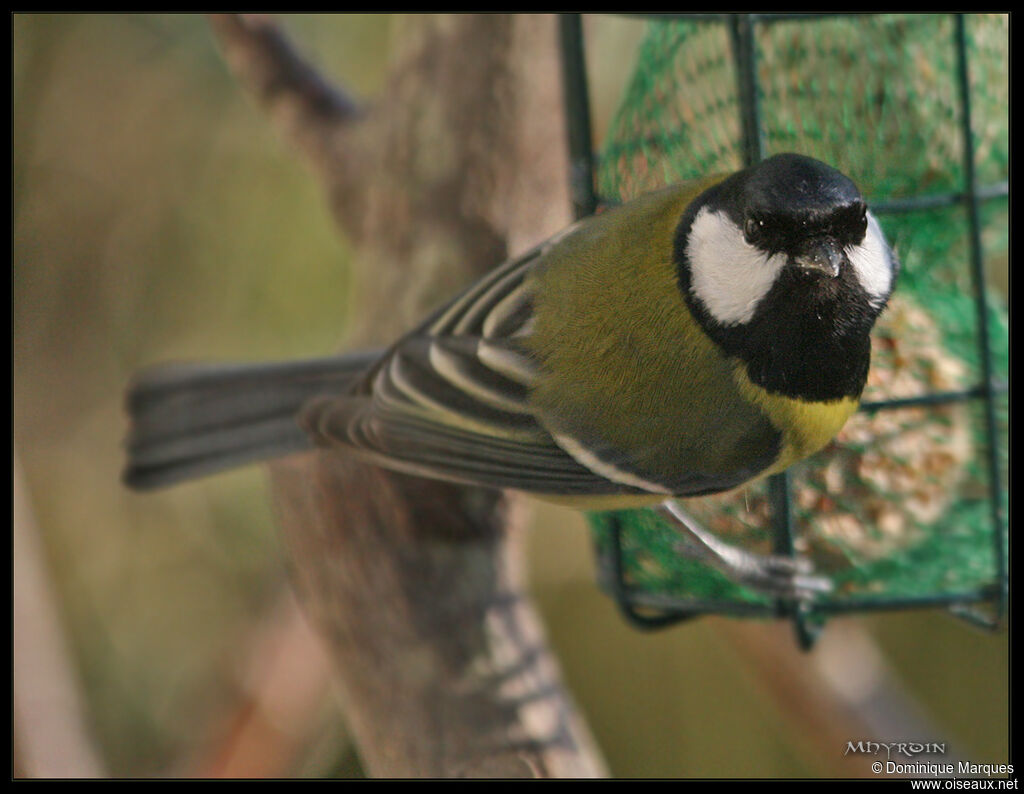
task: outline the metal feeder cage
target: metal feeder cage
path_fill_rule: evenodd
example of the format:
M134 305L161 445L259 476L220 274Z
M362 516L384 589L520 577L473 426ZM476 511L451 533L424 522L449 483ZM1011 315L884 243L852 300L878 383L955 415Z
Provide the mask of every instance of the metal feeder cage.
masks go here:
M1008 600L1006 462L1008 336L1004 309L987 288L985 246L1008 248L1008 114L1006 98L989 86L1007 78L1005 20L962 15L740 14L633 15L648 22L632 81L601 150L594 151L581 15L567 14L559 18L570 156L570 186L575 215L580 218L646 189L709 172L735 170L779 151L801 151L832 163L857 181L904 263L896 293L906 290L921 307L912 317L934 317L942 343L969 360L964 384L950 389L925 381L911 394L876 399L866 392L860 415L867 420L905 415L908 410L955 410L968 419L969 452L956 465L969 472L955 488L938 476L932 500L951 495L940 516L927 516L929 502L904 482L885 498L895 504L917 505L911 541L887 551L875 524L896 523L883 505L865 525L876 557L850 562L844 587L811 602L752 596L738 588L688 586L714 573L691 568L640 584L658 555L644 544L666 532L648 510L591 514L601 586L615 599L627 620L640 629L658 629L704 614L789 619L803 648L810 648L828 616L861 612L940 606L980 627L999 627ZM818 509L843 498L803 483L800 465L769 479L758 496L767 517L759 538L771 553L793 556L804 542L794 514L808 525L850 526L849 516L822 518ZM919 243L914 231L931 224L956 231L937 255ZM863 461L872 448L870 440L851 452L852 470L878 480ZM943 423L920 437L947 443L958 432ZM812 459L820 471L837 453L832 447ZM962 302L958 322L946 320Z

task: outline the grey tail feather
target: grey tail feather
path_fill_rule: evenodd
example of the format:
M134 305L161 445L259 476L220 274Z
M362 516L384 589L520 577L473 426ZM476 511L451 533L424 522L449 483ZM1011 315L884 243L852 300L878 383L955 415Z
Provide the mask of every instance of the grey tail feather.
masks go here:
M129 388L125 403L132 424L126 444L128 457L122 480L131 488L141 490L154 489L246 464L312 448L312 442L296 421L303 406L313 397L326 394L345 394L381 355L380 351L283 363L259 364L169 364L141 373Z

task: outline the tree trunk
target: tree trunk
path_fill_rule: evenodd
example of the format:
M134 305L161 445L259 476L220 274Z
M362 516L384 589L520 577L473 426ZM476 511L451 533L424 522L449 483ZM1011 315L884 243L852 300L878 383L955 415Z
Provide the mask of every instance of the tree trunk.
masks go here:
M394 474L330 451L282 460L271 467L276 503L299 595L333 652L352 730L368 773L379 776L583 777L604 775L603 764L563 685L534 608L524 592L519 502L504 494ZM210 19L229 64L323 181L336 220L353 245L356 290L350 348L385 345L466 284L517 252L568 223L567 174L555 18L498 15L399 18L388 87L372 108L363 109L309 68L270 19L219 15Z

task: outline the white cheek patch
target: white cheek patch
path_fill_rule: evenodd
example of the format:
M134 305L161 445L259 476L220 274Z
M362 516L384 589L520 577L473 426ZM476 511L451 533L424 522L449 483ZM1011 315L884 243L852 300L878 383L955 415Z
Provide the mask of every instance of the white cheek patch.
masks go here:
M861 285L875 303L880 303L886 300L892 288L893 272L893 264L890 251L879 224L872 213L867 213L868 227L862 243L848 250L848 258Z
M784 254L769 255L746 242L741 229L723 213L714 212L705 207L698 212L692 224L687 245L687 252L690 268L690 290L702 303L715 320L724 325L742 324L750 321L759 303L770 290L788 259Z

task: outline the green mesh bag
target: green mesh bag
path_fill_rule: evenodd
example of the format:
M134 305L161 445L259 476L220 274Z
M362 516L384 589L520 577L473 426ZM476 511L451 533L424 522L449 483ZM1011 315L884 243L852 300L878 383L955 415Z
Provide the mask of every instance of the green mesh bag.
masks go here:
M971 268L976 249L984 254L981 271L1005 272L1008 253L1008 18L1004 15L969 16L962 24L954 15L824 15L699 18L649 21L631 81L593 167L598 200L615 203L676 181L742 168L748 158L793 150L828 162L854 179L872 206L903 265L895 296L874 333L872 369L864 397L866 409L852 419L832 446L790 470L786 481L759 482L734 493L686 501L687 509L709 529L736 546L770 553L779 549L779 509L784 504L792 548L834 581L834 590L803 609L804 618L819 619L840 611L933 604L954 607L990 600L998 613L1005 584L1004 493L1007 404L1006 395L980 387L987 373L1005 379L1008 366L1008 331L1005 301L979 295L979 279ZM667 610L650 623L706 611L767 616L785 613L785 605L733 583L718 572L679 554L679 535L649 510L590 514L604 582L636 618L636 606ZM968 180L959 46L968 63L976 204L962 201ZM754 92L741 95L745 78ZM983 305L987 328L978 327Z

